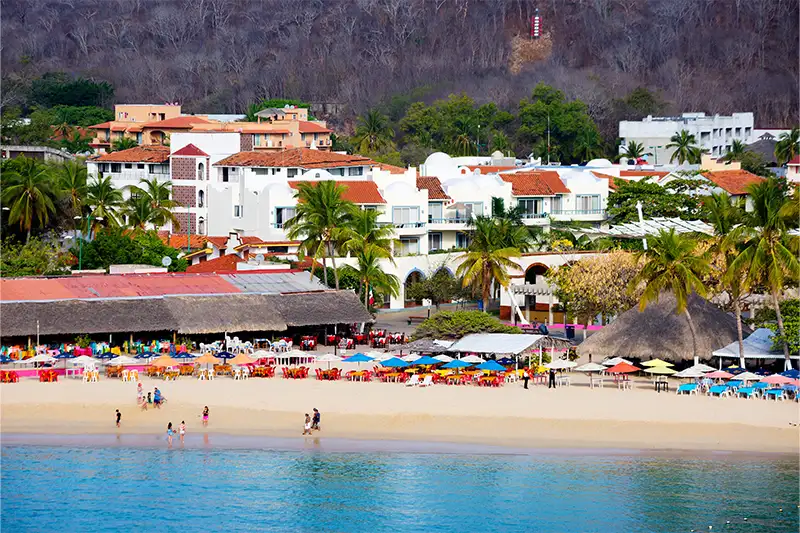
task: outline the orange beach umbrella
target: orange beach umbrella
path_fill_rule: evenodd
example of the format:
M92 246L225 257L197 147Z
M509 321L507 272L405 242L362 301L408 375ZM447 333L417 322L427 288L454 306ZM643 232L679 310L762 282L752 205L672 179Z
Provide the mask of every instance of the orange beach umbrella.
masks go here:
M251 358L247 355L242 352L228 362L229 364L234 365L241 365L254 364L255 360Z
M621 362L611 367L605 371L610 374L617 373L628 373L635 372L641 370L641 369L631 364L625 362Z
M202 364L217 364L221 363L221 360L209 353L207 353L193 360L193 363Z
M177 360L168 355L163 355L155 359L151 364L152 366L161 367L179 366L181 364Z

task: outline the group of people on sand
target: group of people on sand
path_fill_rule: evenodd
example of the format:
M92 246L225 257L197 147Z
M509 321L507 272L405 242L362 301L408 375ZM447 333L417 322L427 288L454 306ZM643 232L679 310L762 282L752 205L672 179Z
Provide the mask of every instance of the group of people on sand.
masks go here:
M304 428L303 435L308 435L312 434L312 430L320 430L321 415L318 409L314 407L313 412L313 417L306 413L305 416Z
M175 434L172 422L169 422L167 426L167 432L166 430L168 444L172 447L173 438ZM186 432L186 425L185 421L181 421L181 423L178 429L178 433L181 444L184 444L184 440ZM208 427L209 414L209 410L208 406L204 406L202 414L202 424L204 427Z
M152 393L149 391L145 397L142 384L140 381L137 386L137 404L141 410L145 411L148 409L148 405L152 404L156 408L160 408L166 401L166 399L157 386Z

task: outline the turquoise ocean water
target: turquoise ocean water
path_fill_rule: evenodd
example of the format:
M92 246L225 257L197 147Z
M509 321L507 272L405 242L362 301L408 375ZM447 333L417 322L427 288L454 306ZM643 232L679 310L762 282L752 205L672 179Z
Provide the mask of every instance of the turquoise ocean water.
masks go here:
M324 441L308 449L248 449L249 443L203 442L199 438L168 450L160 438L141 446L116 445L101 441L87 445L66 444L52 445L3 444L2 451L2 531L118 532L207 531L388 532L679 532L702 531L745 532L798 532L798 466L796 458L782 456L680 455L651 455L633 452L550 451L515 454L489 453L411 453L378 450L353 452L327 451Z

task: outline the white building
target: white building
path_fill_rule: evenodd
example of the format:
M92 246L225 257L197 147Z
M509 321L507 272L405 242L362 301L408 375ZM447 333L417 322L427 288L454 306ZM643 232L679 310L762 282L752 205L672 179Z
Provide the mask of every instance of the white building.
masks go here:
M658 117L648 116L640 121L623 121L619 122L620 153L623 153L630 142L634 141L642 145L645 151L653 154L653 160L656 165L668 163L673 154L674 150L666 147L672 136L684 129L694 135L699 147L707 151L710 155L718 157L723 156L729 151L734 139L748 144L757 140L754 134L754 113L735 113L731 116L707 115L700 113L685 113L678 117Z

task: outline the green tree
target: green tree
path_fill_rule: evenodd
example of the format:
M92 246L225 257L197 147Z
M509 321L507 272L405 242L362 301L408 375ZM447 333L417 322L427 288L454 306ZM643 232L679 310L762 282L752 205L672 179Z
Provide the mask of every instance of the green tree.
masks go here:
M134 230L135 234L144 231L149 223L155 225L156 213L148 197L134 194L121 206L121 214L127 221L127 226Z
M168 222L171 222L175 231L180 231L180 225L172 209L179 207L178 203L170 198L172 186L172 180L160 181L156 178L142 179L139 185L130 187L131 193L145 199L150 205L152 214L146 222L154 224L156 231ZM145 211L140 211L143 215Z
M784 322L784 326L786 334L785 337L781 337L779 333L773 336L773 350L783 350L783 343L787 342L790 355L800 355L800 299L787 299L780 302L780 312ZM776 314L774 309L763 307L757 310L752 322L754 327L760 328L765 327L770 329L777 333Z
M309 109L310 111L311 105L308 103L293 99L272 98L274 99L264 99L257 103L254 103L249 106L245 114L245 120L252 122L257 122L258 118L255 113L267 108L273 108L280 109L288 106ZM309 119L313 120L313 116L309 115Z
M689 163L690 164L699 164L701 159L702 150L696 144L697 142L695 136L686 130L682 130L670 138L671 142L666 145L666 148L670 148L674 149L673 153L670 159L670 164L677 160L679 164Z
M0 139L3 144L18 145L44 145L48 146L52 144L51 138L53 133L51 126L51 116L46 112L35 110L30 114L28 120L23 119L20 109L3 107L0 117Z
M769 169L766 162L761 154L748 150L747 150L741 154L737 160L740 162L742 169L762 177L774 177L774 174Z
M640 159L646 155L645 149L643 145L634 141L630 141L626 146L624 152L619 155L619 158L624 157L634 160Z
M0 276L5 277L40 276L51 276L68 274L69 270L68 266L70 255L61 253L55 245L38 238L33 238L23 245L7 237L0 247Z
M609 194L607 205L607 213L615 224L638 221L637 202L641 202L644 218L661 217L677 217L687 220L693 220L697 218L700 207L698 196L686 194L675 190L683 183L671 183L664 187L652 182L650 177L637 181L616 180L616 189ZM694 179L690 185L696 186L702 183Z
M135 139L127 137L122 137L112 141L111 146L110 152L122 151L128 149L137 147L139 145Z
M377 222L379 214L376 210L364 210L356 208L351 214L349 226L343 229L342 236L343 240L342 249L354 254L363 253L374 247L376 257L391 259L393 246L397 243L393 229L387 225L382 225Z
M786 204L792 200L786 195L785 186L779 180L771 178L763 182L750 186L748 191L753 210L744 214L743 223L730 231L726 240L733 245L741 243L738 255L731 264L729 277L743 274L745 290L762 285L769 292L776 315L778 331L781 338L786 339L786 333L780 309L780 298L788 281L796 281L800 276L800 263L797 258L800 247L797 237L788 234L788 230L796 226L796 220L790 219L786 216L787 211ZM788 344L784 341L783 349L787 364L790 365Z
M30 98L33 103L47 107L51 107L59 105L76 106L97 106L102 107L113 97L114 89L110 84L103 81L97 82L84 78L71 78L63 72L47 72L40 78L33 80L30 90Z
M335 261L335 254L340 246L344 231L349 227L353 212L356 208L352 203L341 198L346 187L333 181L327 180L314 184L305 182L299 183L295 196L297 200L296 214L284 226L290 239L304 238L300 247L306 255L311 255L315 263L321 254L324 266L326 256L331 259L335 277L335 288L339 290L339 277Z
M93 137L89 136L83 136L79 130L75 129L71 129L65 138L61 139L60 144L62 149L72 154L83 154L91 152L91 148L90 143Z
M471 221L471 228L468 232L470 239L470 245L464 254L462 263L458 266L456 275L463 278L463 286L472 285L480 289L482 296L484 313L488 311L488 307L491 287L493 282L503 287L507 286L510 280L509 270L522 268L511 259L521 255L520 249L507 245L512 243L515 237L504 233L499 221L492 218L480 216Z
M659 94L652 92L644 87L638 87L633 90L624 98L615 101L614 106L617 115L623 120L638 120L649 115L658 115L667 107Z
M737 139L732 141L730 148L727 152L723 158L723 160L728 162L735 161L740 161L743 156L748 150L746 145L740 140Z
M504 155L510 153L511 149L510 142L508 137L503 131L497 131L492 134L491 141L491 151L501 151Z
M181 251L165 245L154 230L139 232L133 234L122 228L107 228L98 232L93 240L83 242L82 259L84 269L105 269L114 264L143 264L157 266L161 266L163 257L170 257L172 261L168 268L170 272L185 271L188 265L187 261L184 257L179 258ZM76 257L79 253L78 244L71 251Z
M394 132L388 123L388 118L375 110L371 110L365 115L359 117L354 136L351 139L358 151L362 152L378 152L394 147Z
M66 124L70 126L87 127L105 122L115 120L114 111L96 106L79 106L57 105L48 110L54 118L53 124Z
M444 268L440 268L433 273L423 278L420 281L412 283L406 287L405 296L407 300L430 300L435 307L438 313L441 303L451 301L458 298L462 295L462 281L454 277Z
M775 156L778 163L782 165L791 160L800 153L800 128L795 127L788 133L785 132L780 135L775 147Z
M370 309L369 298L371 291L396 297L399 293L399 279L394 275L385 273L380 266L380 260L384 258L377 246L372 245L364 249L360 250L355 255L357 262L356 268L349 265L343 265L342 270L359 277L361 289L361 294L366 308Z
M507 333L518 334L523 332L518 328L504 324L491 315L477 311L442 311L435 314L421 323L414 332L413 338L452 339L458 339L473 333Z
M35 223L44 228L49 222L51 214L55 214L59 191L54 185L52 171L50 167L35 160L23 157L19 157L3 166L2 181L2 199L4 204L10 206L9 219L10 224L18 223L21 231L26 232L26 243L30 241L31 231Z
M122 192L114 187L110 176L103 177L101 174L89 181L87 188L87 202L93 221L93 227L97 227L101 225L108 226L119 226L118 211L123 202L123 197Z
M87 181L87 168L83 163L71 161L66 161L55 168L56 175L58 179L58 186L68 198L70 207L72 212L72 216L81 216L88 192Z
M688 301L693 291L704 298L708 292L702 278L708 273L710 266L706 258L697 253L697 242L689 236L676 233L673 228L668 231L662 230L656 235L647 238L648 250L637 253L637 258L646 260L641 270L631 282L630 290L637 290L640 285L644 285L639 307L643 311L648 304L657 302L662 292L671 292L676 300L675 312L686 317L692 335L694 359L698 359L696 328L688 307Z

